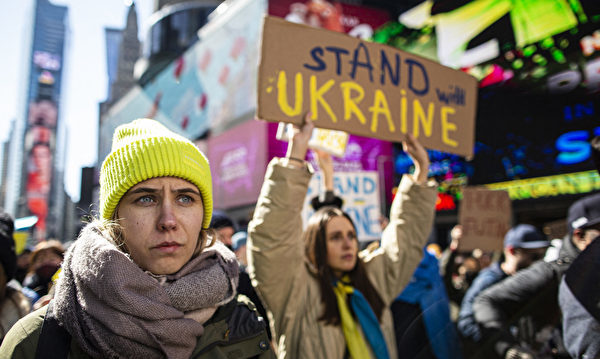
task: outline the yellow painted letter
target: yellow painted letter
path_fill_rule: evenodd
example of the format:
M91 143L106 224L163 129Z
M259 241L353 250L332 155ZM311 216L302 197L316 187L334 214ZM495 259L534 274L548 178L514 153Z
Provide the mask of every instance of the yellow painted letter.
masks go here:
M391 115L387 101L387 100L384 94L380 89L375 90L374 101L373 106L369 107L369 111L372 112L371 132L376 133L379 115L382 114L386 117L388 124L390 132L395 132L395 127L391 117Z
M366 119L357 104L363 100L364 96L364 89L359 85L351 81L348 81L340 83L340 87L342 90L343 95L344 113L344 120L350 120L353 112L362 124L366 124ZM354 90L358 93L356 97L352 98L350 93Z
M289 106L287 95L287 80L286 75L284 71L280 71L279 74L277 84L278 94L278 98L277 96L279 106L282 112L289 117L293 117L301 114L302 109L303 97L303 81L301 73L296 73L295 80L295 94L294 109Z
M448 121L448 114L455 114L455 109L451 107L443 106L441 110L442 139L443 143L453 147L457 147L459 145L456 141L449 138L448 133L450 131L456 131L457 127L456 124Z
M405 90L401 90L401 104L400 102L401 110L401 132L405 134L408 133L407 126L407 103L406 92Z
M334 85L335 81L331 80L327 81L324 85L319 88L317 88L316 78L315 74L310 77L310 98L311 110L313 118L314 119L318 118L318 103L320 103L335 124L337 122L337 118L329 105L322 96Z
M434 103L429 103L427 114L426 116L419 100L415 99L413 102L413 136L418 139L419 133L419 122L423 124L424 133L426 137L431 137L433 124L434 107Z

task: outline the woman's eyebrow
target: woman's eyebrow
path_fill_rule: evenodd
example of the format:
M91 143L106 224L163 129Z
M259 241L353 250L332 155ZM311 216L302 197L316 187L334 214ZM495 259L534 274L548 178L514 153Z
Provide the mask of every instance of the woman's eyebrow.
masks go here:
M154 188L150 187L138 187L138 188L128 191L126 195L132 195L142 193L157 193L161 191L161 189ZM195 195L201 196L200 192L198 190L191 187L184 187L186 188L182 188L171 190L173 191L170 192L179 194L188 193L197 194Z
M195 189L190 187L186 187L186 188L177 189L172 191L174 193L192 193L200 196L200 192L199 191Z
M128 191L128 194L147 193L155 193L159 191L158 189L147 187L139 187L135 189Z

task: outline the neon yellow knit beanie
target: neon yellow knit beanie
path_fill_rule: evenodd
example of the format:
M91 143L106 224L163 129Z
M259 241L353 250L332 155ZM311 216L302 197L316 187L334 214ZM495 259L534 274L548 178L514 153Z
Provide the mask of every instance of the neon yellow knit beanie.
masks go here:
M202 196L204 208L203 228L208 228L211 220L213 207L211 172L207 158L194 144L187 139L169 130L157 121L148 119L139 119L117 127L114 133L111 152L103 162L100 174L100 216L104 219L111 219L120 200L127 191L136 184L151 178L160 177L177 177L188 181L197 186Z

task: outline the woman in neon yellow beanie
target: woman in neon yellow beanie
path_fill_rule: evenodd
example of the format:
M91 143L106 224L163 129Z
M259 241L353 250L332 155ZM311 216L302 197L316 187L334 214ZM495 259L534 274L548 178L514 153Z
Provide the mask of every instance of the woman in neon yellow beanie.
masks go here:
M37 351L42 353L48 350L43 343L50 341L53 353L63 337L68 338L61 347L72 358L213 358L237 352L236 357L272 357L264 323L255 313L252 304L237 296L238 266L235 255L222 244L214 240L216 234L209 227L213 207L210 169L206 157L187 139L170 131L155 120L141 119L118 127L115 131L111 153L104 160L100 174L100 219L88 224L66 254L52 303L24 318L10 330L0 348L0 357L34 358ZM55 326L51 333L44 330Z

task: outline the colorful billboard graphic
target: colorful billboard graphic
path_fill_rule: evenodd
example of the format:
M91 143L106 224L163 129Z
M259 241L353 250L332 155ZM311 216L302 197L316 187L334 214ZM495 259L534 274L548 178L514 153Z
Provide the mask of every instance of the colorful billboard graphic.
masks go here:
M228 10L229 15L216 18L205 26L199 31L200 43L195 47L196 59L196 73L199 81L206 90L207 98L207 115L212 128L225 125L242 117L252 115L256 106L256 84L259 49L260 33L262 18L266 12L266 1L253 0L233 2Z
M511 199L512 200L535 199L554 196L582 194L600 190L600 177L596 169L589 171L542 177L489 184L485 187L495 190L507 190Z
M385 11L373 8L346 4L324 0L269 0L269 15L281 17L288 21L328 29L334 31L347 33L352 36L364 39L369 39L375 30L389 20L389 14Z
M266 166L267 124L261 121L255 121L251 120L235 127L217 136L212 137L207 141L208 157L213 178L213 195L215 208L223 209L251 204L257 201L263 180Z
M460 200L462 186L469 184L490 184L500 182L509 187L512 181L541 178L559 174L576 173L592 169L588 140L600 133L600 127L596 119L600 110L600 75L600 2L589 0L508 1L500 0L480 0L460 2L443 0L439 1L426 1L401 15L399 22L389 23L375 31L374 40L408 51L414 52L471 74L479 80L480 90L475 138L474 156L468 161L462 157L434 151L430 152L432 160L431 173L441 183L440 209L452 209L455 200ZM395 169L398 175L410 169L411 161L396 145ZM575 187L591 188L582 182ZM573 180L584 181L580 176L572 176Z
M572 91L594 93L599 91L600 77L597 70L600 66L599 56L600 42L600 3L594 0L540 0L522 1L500 0L478 0L459 2L450 0L434 1L428 0L401 15L400 22L390 23L376 31L373 38L377 42L385 43L403 50L416 53L454 68L460 68L478 78L482 88L494 85L508 88L512 91L544 93L564 93Z
M60 86L61 56L46 51L34 50L32 60L33 65L32 74L36 78L34 95L31 99L28 107L26 128L24 138L24 151L25 155L24 168L24 195L26 199L27 211L38 218L35 226L35 237L36 241L45 240L48 229L48 220L50 213L55 151L56 147L56 135L58 119L58 112L57 99Z
M191 139L198 138L215 126L222 126L243 116L250 115L255 109L255 89L259 34L262 16L266 11L266 1L243 1L233 2L225 13L213 19L199 31L200 40L181 56L162 71L146 86L134 88L110 110L102 122L100 143L99 158L104 158L109 151L113 131L119 125L141 117L154 118L173 130Z

